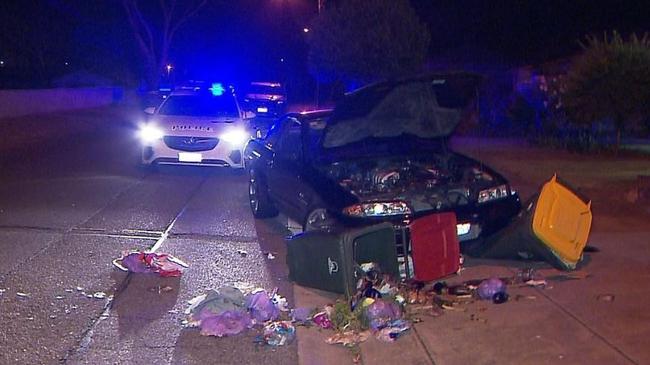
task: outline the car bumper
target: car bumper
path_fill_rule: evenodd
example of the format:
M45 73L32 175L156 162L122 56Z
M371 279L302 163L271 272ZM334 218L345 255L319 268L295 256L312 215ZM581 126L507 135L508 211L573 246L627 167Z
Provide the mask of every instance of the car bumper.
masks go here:
M227 143L220 143L212 149L201 151L183 151L171 148L165 144L162 139L155 142L142 146L142 164L163 165L200 166L231 167L234 168L244 168L243 147L232 146Z
M458 238L461 243L470 241L474 241L490 235L504 227L518 214L521 208L521 204L518 195L514 194L506 198L478 205L471 205L464 207L459 207L454 210L457 218L457 228ZM363 218L361 219L339 216L339 219L343 226L355 227L376 224L388 221L392 223L396 228L396 230L402 230L407 229L410 222L423 216L437 213L435 212L421 212L409 217L402 216L390 218L385 217L379 218Z
M266 115L275 115L284 114L285 106L284 102L262 101L251 101L246 104L247 109L261 116Z

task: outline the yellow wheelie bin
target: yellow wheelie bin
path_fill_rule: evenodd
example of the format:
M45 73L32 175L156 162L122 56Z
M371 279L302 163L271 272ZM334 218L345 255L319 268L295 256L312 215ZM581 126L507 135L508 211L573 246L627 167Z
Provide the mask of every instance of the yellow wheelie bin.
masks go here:
M561 182L555 174L550 180L543 185L540 191L509 226L486 240L485 248L480 256L488 258L519 258L542 259L561 269L568 270L574 270L582 257L583 251L587 243L592 223L591 202L582 198L566 184Z

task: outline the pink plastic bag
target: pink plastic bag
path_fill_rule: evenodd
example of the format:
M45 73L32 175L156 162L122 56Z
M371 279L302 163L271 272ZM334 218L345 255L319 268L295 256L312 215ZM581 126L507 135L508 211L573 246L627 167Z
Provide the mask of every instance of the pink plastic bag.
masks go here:
M176 277L181 276L183 270L189 266L181 260L169 254L163 254L139 252L132 252L127 254L126 254L121 258L113 261L114 265L124 271L136 273L155 273L163 277Z
M245 330L251 328L253 324L250 317L247 313L240 311L225 311L219 315L208 317L203 319L200 324L201 330L201 335L222 337L239 334Z

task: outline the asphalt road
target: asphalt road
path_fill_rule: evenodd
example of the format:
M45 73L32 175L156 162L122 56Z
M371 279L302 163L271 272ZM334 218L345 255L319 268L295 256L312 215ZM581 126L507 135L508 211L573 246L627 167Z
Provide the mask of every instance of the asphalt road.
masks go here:
M206 337L181 325L188 300L211 288L238 283L245 283L270 290L276 287L292 303L293 295L283 259L283 227L277 220L255 221L248 208L246 175L224 170L193 168L167 168L157 171L143 171L137 167L138 145L128 113L82 114L78 118L92 118L96 127L40 143L28 143L0 154L0 360L0 364L44 364L55 363L78 364L212 364L293 364L298 362L296 344L278 348L260 347L255 344L255 331L232 338ZM150 248L156 244L158 252L169 252L188 262L190 267L181 278L159 278L155 276L128 274L116 270L110 262L128 250ZM62 128L74 128L65 125L65 119L57 118ZM276 259L268 259L265 252L275 252Z

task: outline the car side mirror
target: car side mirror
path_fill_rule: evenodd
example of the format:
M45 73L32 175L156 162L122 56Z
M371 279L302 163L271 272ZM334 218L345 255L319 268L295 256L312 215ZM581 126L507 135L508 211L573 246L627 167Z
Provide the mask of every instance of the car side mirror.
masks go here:
M144 113L149 115L153 115L155 112L156 108L152 106L153 107L148 107L144 109Z
M244 119L252 119L256 117L256 114L254 112L250 111L244 111L243 115Z

